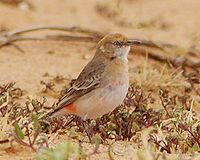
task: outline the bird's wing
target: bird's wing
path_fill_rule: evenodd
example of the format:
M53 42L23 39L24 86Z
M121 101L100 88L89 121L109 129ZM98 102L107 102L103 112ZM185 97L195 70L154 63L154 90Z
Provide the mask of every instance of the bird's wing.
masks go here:
M59 101L55 110L50 114L52 114L58 111L64 107L72 103L80 97L91 91L99 86L102 75L104 71L105 67L104 63L101 62L103 61L97 61L94 59L88 63L82 71L78 77L74 82L67 92Z

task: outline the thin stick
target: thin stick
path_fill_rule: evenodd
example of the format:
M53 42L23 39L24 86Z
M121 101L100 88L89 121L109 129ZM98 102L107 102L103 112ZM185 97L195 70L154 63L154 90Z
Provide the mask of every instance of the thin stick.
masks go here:
M157 61L163 62L173 65L174 67L178 67L183 65L184 66L192 68L196 68L200 67L200 59L196 59L191 57L180 57L180 56L175 58L171 58L164 55L165 54L160 55L162 54L158 54L155 52L148 52L149 58L153 59Z
M48 35L41 37L42 36L38 37L27 37L29 36L24 37L20 36L16 36L9 38L1 43L0 44L0 48L5 46L13 44L13 42L22 41L56 41L54 40L59 41L77 41L81 42L79 41L86 42L92 42L96 43L98 41L98 37L97 39L93 37L85 36L73 36L63 35L65 36L61 35Z
M74 27L52 26L39 26L37 27L30 27L30 28L13 31L7 32L0 35L0 48L5 46L8 45L12 45L13 43L14 42L21 41L34 40L32 41L39 40L44 40L75 41L79 41L96 43L106 34L104 33L88 29L78 27ZM162 62L166 63L171 64L176 67L182 65L192 68L196 68L200 67L200 60L195 57L200 57L200 51L192 49L186 52L191 56L186 58L187 57L170 58L166 56L163 54L158 54L155 52L149 52L149 58ZM74 33L79 33L89 35L87 36L80 36L60 35L48 35L41 37L34 37L22 36L22 34L35 31L39 31L40 30L51 30L64 31ZM170 49L181 48L177 46L172 44L155 42L151 41L134 39L130 39L130 41L138 41L142 42L141 43L137 45L141 46L146 47L149 49L157 49L163 52L164 53L166 48Z
M71 27L53 26L40 26L36 27L32 27L25 29L18 30L7 32L4 33L0 35L0 47L4 47L4 46L12 44L12 43L17 41L34 40L57 40L70 41L68 40L77 41L93 41L96 39L101 39L104 35L104 34L93 30L80 28L81 27ZM75 33L80 33L85 34L90 36L83 37L79 36L69 36L67 35L63 36L59 35L51 36L48 35L43 37L22 37L21 35L26 33L35 31L39 31L40 30L53 30L70 32Z
M64 31L76 33L81 33L97 37L102 37L106 34L104 34L100 32L88 29L84 29L79 27L71 27L55 26L39 26L37 27L32 27L25 29L17 30L9 32L3 34L3 36L11 36L18 35L30 32L42 30L51 30Z

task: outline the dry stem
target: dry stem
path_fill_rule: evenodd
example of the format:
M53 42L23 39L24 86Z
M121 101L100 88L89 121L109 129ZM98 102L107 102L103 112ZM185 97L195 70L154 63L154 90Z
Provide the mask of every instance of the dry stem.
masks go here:
M65 41L77 41L97 43L106 33L104 33L92 30L79 27L73 27L53 26L40 26L36 27L30 27L30 28L6 32L0 35L0 48L8 45L12 45L19 50L23 52L19 47L13 44L13 42L22 41L32 40L33 41L37 40L44 41L42 40ZM199 68L200 66L200 52L196 49L191 49L187 51L187 57L180 57L171 58L167 56L164 55L165 51L165 49L171 49L180 48L175 45L166 43L157 43L152 41L133 39L141 42L140 46L142 47L146 47L151 50L154 49L153 51L149 51L148 54L149 54L149 58L162 62L167 63L175 67L184 66L192 68ZM55 35L46 35L38 37L27 36L23 36L23 34L35 31L39 31L41 30L48 30L63 31L73 33L77 33L85 35L83 36L79 36L63 35L59 34ZM155 50L155 49L161 51L162 53L163 54L158 54ZM146 56L146 52L145 54L141 54L145 56Z

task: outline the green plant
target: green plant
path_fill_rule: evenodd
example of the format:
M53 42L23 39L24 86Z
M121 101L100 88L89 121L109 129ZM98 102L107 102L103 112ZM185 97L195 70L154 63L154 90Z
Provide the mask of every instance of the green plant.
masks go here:
M59 144L56 147L52 148L44 148L39 151L36 156L37 160L66 160L72 157L75 159L86 159L86 155L83 149L79 144L71 142L67 142Z

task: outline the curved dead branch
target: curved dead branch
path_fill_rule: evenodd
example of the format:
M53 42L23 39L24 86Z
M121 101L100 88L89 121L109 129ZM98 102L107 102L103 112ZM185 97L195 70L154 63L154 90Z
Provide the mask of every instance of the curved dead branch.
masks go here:
M94 30L77 27L73 27L53 26L40 26L36 27L32 27L25 29L18 30L7 32L0 34L0 48L9 45L13 45L16 49L20 49L18 46L14 45L14 42L22 41L26 41L30 40L33 41L37 40L42 41L52 41L50 40L57 41L71 41L88 42L97 43L100 39L106 35L106 33L99 32ZM162 62L167 63L175 67L184 66L192 68L200 68L200 52L198 49L194 48L189 49L185 57L181 56L172 58L166 55L167 51L166 50L180 49L181 48L177 46L172 44L155 42L151 41L135 39L130 39L130 41L140 41L139 48L145 47L145 48L149 49L148 54L149 54L149 58ZM41 31L41 30L45 30L62 31L69 33L74 33L79 34L81 35L67 35L63 34L51 35L47 35L36 37L29 36L23 35L30 32ZM146 56L146 51L145 54L141 54Z

